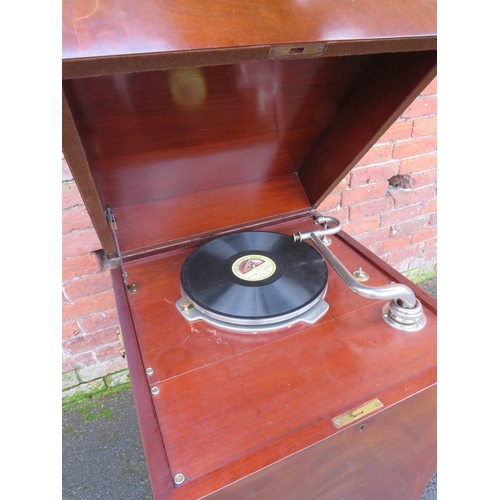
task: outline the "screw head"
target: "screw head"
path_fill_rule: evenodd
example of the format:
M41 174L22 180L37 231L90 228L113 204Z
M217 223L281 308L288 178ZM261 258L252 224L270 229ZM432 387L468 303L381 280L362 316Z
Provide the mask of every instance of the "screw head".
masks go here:
M183 300L181 303L181 308L182 306L183 311L188 311L193 308L193 307L192 303L187 300Z
M145 371L147 375L152 375L154 372L153 368L150 367L145 370Z
M181 473L177 473L174 477L174 482L176 485L180 485L184 483L185 479L185 476Z
M341 425L341 421L340 420L336 420L335 423L336 426L340 426Z
M158 387L154 387L151 389L151 393L154 395L158 394L160 391Z

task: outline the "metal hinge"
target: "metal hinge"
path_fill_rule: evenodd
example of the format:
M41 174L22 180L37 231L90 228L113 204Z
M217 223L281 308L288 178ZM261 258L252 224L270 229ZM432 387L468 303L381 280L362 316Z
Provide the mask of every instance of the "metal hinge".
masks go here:
M110 227L112 235L115 245L117 253L117 261L121 271L124 283L126 288L129 293L137 293L141 287L136 283L128 284L128 274L125 269L124 266L117 237L116 232L118 228L115 216L110 206L107 204L105 211L105 216L108 223Z
M121 348L119 352L121 357L124 358L126 357L126 353L124 343L122 334L121 329L119 326L116 330L116 334L118 335L119 340L122 350Z

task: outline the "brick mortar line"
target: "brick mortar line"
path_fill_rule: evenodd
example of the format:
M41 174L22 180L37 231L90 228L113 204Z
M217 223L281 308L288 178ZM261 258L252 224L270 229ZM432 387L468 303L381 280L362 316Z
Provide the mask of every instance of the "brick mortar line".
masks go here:
M62 283L63 285L77 281L81 279L101 274L108 270L109 269L101 269L93 273L84 274L76 276L67 280L63 280ZM112 287L108 288L112 290ZM99 293L101 292L96 292Z
M350 173L358 171L364 169L377 166L378 167L390 164L395 162L400 163L405 160L409 159L413 159L419 157L429 156L437 153L437 148L436 150L409 157L396 158L392 158L392 152L391 155L391 159L378 163L373 163L355 166L350 172ZM391 145L389 142L387 145ZM432 168L437 168L436 166ZM392 144L393 146L396 144Z
M85 229L81 230L77 229L74 229L62 235L63 237L70 234L77 233L83 233L93 231L95 232L95 229L92 225L92 227ZM85 252L88 253L92 253L90 252ZM84 255L86 254L82 254L80 255Z
M72 303L73 303L84 298L91 297L113 290L113 288L111 287L104 290L97 292L92 293L75 299L69 299L69 300L64 302L65 304L69 302Z
M82 204L77 204L70 207L64 208L62 210L63 213L69 212L77 210L81 210L81 208L85 208L85 206L82 202Z
M369 183L361 184L352 188L348 187L339 192L340 194L344 192L350 192L355 191L359 189L371 186L375 186L377 184L388 183L388 178L387 180L383 180L375 182ZM413 191L434 185L438 181L433 181L429 184L426 184L417 188L393 188L393 190L402 191ZM430 169L428 170L409 173L403 175L416 175L425 173L430 172L437 169ZM383 198L378 198L376 199L370 200L365 203L367 203L371 201L375 201ZM350 206L357 206L360 204L358 203ZM390 188L390 184L388 184L388 189ZM398 208L394 210L399 210Z
M411 141L414 141L421 138L436 137L437 137L437 132L433 133L430 133L430 134L414 136L404 139L394 139L383 142L376 143L373 147L373 148L377 148L378 146L382 147L392 145L404 143L407 143ZM411 132L413 133L413 128L412 126Z
M115 328L120 327L120 326L119 322L116 323L97 330L93 330L90 332L85 329L81 326L80 321L82 319L85 317L81 317L77 320L69 320L71 321L75 321L80 329L80 333L70 338L79 338L81 337L93 335L94 333L98 333L110 328ZM92 314L98 314L99 312L95 313Z
M97 311L92 312L86 315L74 317L62 323L62 325L64 325L72 321L74 321L78 323L81 319L85 319L94 314L98 314L109 311L114 310L116 310L116 307L109 307L111 308L104 309ZM66 304L67 302L63 303ZM95 295L97 294L92 294Z
M392 145L401 144L405 144L414 141L418 139L423 139L431 137L437 137L437 133L431 133L431 134L416 136L417 137L412 137L405 139L398 139L393 141L389 141L389 143L382 143L385 144L394 144Z
M67 359L73 357L74 357L85 354L95 354L96 349L98 349L115 345L120 345L119 341L117 339L116 341L107 343L105 344L101 344L98 346L85 351L81 351L77 353L70 353L62 359ZM119 356L119 352L118 351L117 356L118 357ZM97 358L96 361L98 361Z

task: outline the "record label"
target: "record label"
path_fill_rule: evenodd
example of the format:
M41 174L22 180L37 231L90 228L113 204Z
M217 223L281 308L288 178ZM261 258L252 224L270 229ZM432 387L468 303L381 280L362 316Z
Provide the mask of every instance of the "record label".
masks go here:
M284 321L300 314L312 307L322 299L326 291L328 276L327 265L321 254L306 242L295 242L291 236L272 232L256 231L229 234L214 239L201 245L188 256L182 266L180 275L181 293L197 310L214 319L238 325L263 324Z
M243 256L236 260L232 267L233 274L242 280L255 282L263 280L268 278L274 274L276 270L276 264L271 258L257 254L252 254Z

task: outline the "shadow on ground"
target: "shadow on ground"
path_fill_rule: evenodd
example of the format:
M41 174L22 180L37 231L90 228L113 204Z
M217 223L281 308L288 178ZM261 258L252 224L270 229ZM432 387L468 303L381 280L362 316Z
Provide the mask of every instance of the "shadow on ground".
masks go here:
M117 393L89 399L63 412L62 421L63 430L62 449L62 500L149 500L153 500L131 389L127 388ZM422 500L437 500L437 477L435 473L421 499ZM420 285L425 290L433 296L437 296L437 277Z

